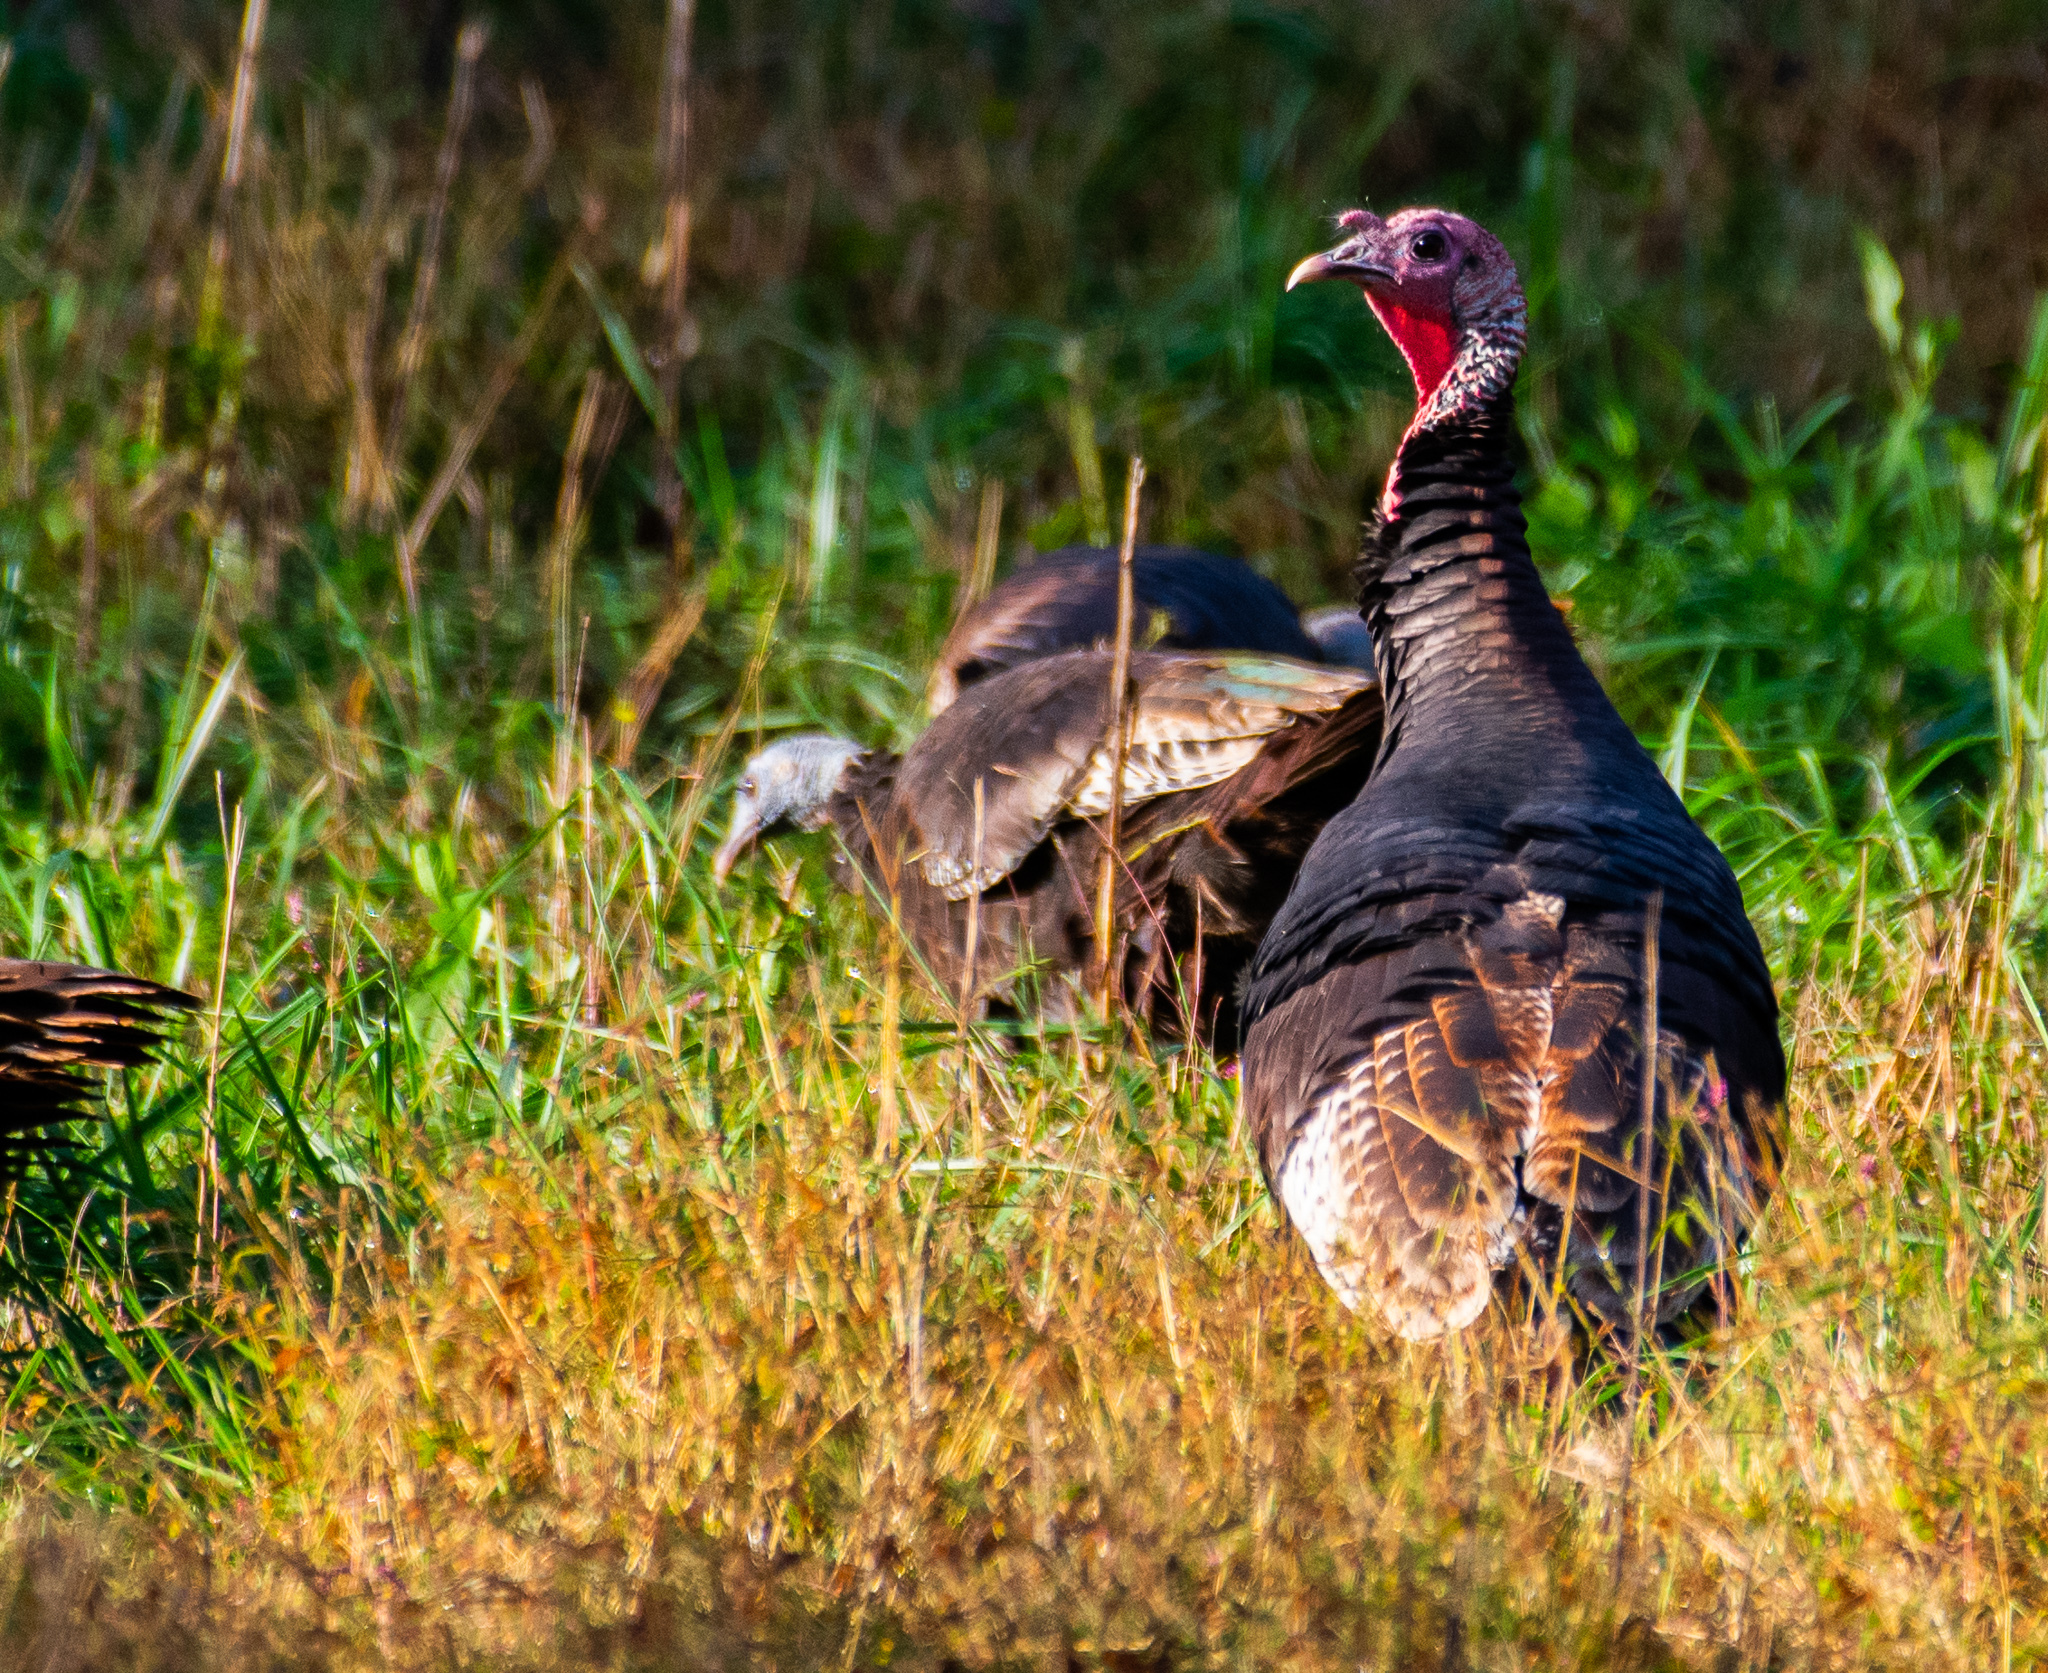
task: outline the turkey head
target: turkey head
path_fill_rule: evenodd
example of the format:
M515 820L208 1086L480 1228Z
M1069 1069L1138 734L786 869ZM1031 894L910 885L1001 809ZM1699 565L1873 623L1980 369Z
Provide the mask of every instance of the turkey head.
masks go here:
M761 839L784 829L817 830L828 821L828 805L853 766L865 753L859 744L825 734L802 734L777 741L746 761L734 790L732 819L727 836L713 857L714 878L722 884L738 860Z
M1289 274L1287 289L1318 279L1348 278L1357 284L1407 362L1417 388L1418 409L1412 433L1455 411L1467 410L1509 388L1526 341L1526 307L1511 255L1491 233L1461 214L1436 208L1408 208L1384 220L1366 210L1347 210L1338 223L1351 235L1330 250L1307 258Z

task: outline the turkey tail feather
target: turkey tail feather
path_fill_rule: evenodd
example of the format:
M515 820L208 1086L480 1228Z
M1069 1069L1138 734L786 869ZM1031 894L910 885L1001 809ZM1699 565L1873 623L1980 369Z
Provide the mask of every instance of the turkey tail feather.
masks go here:
M88 1068L135 1067L147 1062L162 1038L158 1030L177 1012L197 1009L197 1001L185 993L117 972L48 962L0 959L0 1183L19 1179L36 1152L63 1148L62 1126L89 1114L92 1086L79 1072Z
M1563 1245L1571 1295L1593 1315L1615 1323L1629 1319L1637 1257L1642 1056L1620 950L1588 941L1580 925L1559 929L1554 898L1533 895L1508 904L1496 922L1412 951L1405 962L1343 966L1289 1001L1255 1032L1246 1057L1247 1101L1274 1189L1332 1287L1352 1306L1371 1305L1399 1335L1417 1340L1464 1328L1485 1308L1492 1276L1522 1249L1547 1258ZM1658 1038L1649 1188L1657 1319L1685 1312L1710 1276L1741 1244L1762 1205L1765 1166L1753 1135L1772 1125L1770 1113L1737 1111L1714 1056L1667 1027ZM1341 1037L1290 1087L1272 1069L1282 1043L1316 1035L1318 1019L1380 1016L1365 1039Z

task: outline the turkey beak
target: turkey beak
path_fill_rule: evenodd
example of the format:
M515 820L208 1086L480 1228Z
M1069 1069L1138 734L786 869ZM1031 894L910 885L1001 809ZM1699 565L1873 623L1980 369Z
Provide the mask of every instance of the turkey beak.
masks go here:
M1354 238L1331 250L1310 256L1298 264L1289 275L1285 287L1288 292L1302 284L1335 277L1350 278L1357 282L1390 281L1395 277L1393 271L1373 259L1365 240Z
M727 837L715 853L713 860L714 881L722 886L740 857L752 846L760 831L759 811L750 800L736 800L732 826Z

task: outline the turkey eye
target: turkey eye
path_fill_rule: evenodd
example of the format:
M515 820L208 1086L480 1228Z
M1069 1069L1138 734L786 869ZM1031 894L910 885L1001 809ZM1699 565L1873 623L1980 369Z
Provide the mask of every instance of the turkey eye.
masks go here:
M1411 254L1419 261L1434 262L1442 259L1447 252L1447 240L1440 231L1430 230L1418 234L1411 244Z

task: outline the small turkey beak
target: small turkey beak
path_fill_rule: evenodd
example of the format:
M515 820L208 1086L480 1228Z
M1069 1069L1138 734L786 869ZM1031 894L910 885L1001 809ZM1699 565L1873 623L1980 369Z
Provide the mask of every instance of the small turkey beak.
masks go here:
M1375 281L1390 282L1396 278L1394 271L1376 258L1374 239L1386 231L1386 223L1368 211L1351 209L1338 218L1339 225L1351 235L1333 249L1311 256L1299 263L1288 276L1285 289L1290 291L1301 284L1334 277L1348 278L1360 283Z
M1335 265L1329 252L1322 252L1310 256L1299 263L1289 274L1284 289L1290 292L1299 285L1332 277Z
M723 886L734 865L751 846L759 835L760 823L758 811L749 804L736 802L731 830L714 855L713 864L714 881Z
M1376 280L1391 281L1395 276L1391 270L1370 259L1358 241L1353 240L1330 251L1314 254L1301 262L1291 271L1284 288L1289 291L1302 284L1334 277L1343 277L1362 282Z

